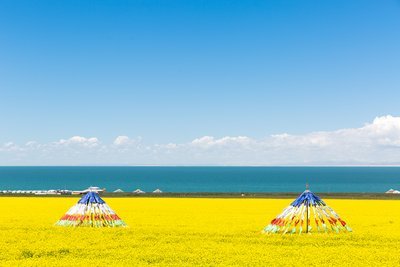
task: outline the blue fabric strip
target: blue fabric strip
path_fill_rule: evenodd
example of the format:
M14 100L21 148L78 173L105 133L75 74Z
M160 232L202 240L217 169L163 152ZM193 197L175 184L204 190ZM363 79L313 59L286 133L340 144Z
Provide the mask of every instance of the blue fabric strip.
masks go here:
M81 204L96 203L102 204L106 202L105 201L101 199L101 198L97 192L89 192L81 198L81 199L77 202Z
M321 205L324 206L326 205L320 198L310 191L308 190L306 190L295 200L291 203L291 206L297 207L303 204L304 202L304 205L313 206Z

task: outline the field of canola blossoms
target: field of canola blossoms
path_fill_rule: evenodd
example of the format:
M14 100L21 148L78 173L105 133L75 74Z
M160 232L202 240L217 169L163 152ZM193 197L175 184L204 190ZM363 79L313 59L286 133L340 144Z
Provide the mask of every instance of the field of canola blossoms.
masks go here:
M340 234L282 235L262 235L261 230L292 201L287 199L207 199L173 198L103 198L128 225L128 228L65 228L53 225L79 198L46 198L0 197L0 266L79 266L89 264L93 266L105 266L110 264L121 266L134 265L138 266L157 265L187 266L194 265L222 266L235 265L251 266L286 265L306 265L400 266L400 201L392 200L335 200L325 199L326 203L335 209L349 224L355 232Z

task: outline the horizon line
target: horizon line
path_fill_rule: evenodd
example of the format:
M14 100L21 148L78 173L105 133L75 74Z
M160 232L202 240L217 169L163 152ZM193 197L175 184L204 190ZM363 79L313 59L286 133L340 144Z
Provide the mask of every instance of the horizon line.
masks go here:
M400 164L386 164L388 165L380 164L368 164L364 165L360 164L342 165L111 165L91 165L86 165L0 165L0 167L400 167Z

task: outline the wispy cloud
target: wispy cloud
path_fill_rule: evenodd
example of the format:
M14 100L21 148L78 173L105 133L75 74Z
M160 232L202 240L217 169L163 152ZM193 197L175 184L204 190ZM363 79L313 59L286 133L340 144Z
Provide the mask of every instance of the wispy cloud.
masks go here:
M74 136L70 138L43 144L33 141L20 145L10 142L6 142L0 146L0 159L3 165L132 165L349 165L400 164L400 117L394 117L389 115L375 118L372 122L357 128L340 129L335 131L326 131L314 132L302 135L294 135L287 133L270 135L262 139L256 139L246 136L227 136L219 138L211 136L200 137L186 143L146 144L143 139L139 137L117 136L111 144L105 144L95 137Z
M89 148L96 147L100 144L99 139L95 137L87 138L79 136L74 136L66 140L64 139L62 139L58 141L53 143L54 146L63 146L67 147L74 146L91 147Z

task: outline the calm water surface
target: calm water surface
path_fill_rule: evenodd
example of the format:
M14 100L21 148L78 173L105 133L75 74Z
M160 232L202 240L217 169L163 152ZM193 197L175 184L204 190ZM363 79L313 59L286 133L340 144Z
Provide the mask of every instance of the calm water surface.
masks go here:
M312 190L318 192L383 192L391 188L400 189L400 167L0 167L0 190L55 189L63 189L78 190L93 186L105 187L109 192L119 188L125 191L132 191L139 187L145 191L151 191L157 188L167 192L298 192L303 190L308 181Z

